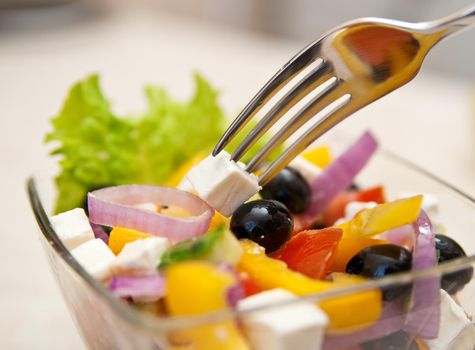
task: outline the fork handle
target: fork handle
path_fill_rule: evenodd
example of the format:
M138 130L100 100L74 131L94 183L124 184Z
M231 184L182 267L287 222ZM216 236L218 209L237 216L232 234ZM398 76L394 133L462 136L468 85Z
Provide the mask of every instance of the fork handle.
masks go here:
M442 33L441 40L458 33L475 25L475 3L450 15L437 20L427 22L423 23L423 29L431 33Z

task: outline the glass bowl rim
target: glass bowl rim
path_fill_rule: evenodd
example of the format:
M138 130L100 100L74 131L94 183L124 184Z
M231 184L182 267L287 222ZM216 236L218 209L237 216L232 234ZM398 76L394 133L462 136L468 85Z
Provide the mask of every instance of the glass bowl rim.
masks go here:
M397 284L407 283L433 276L439 276L443 273L449 273L475 264L475 254L416 271L411 271L392 275L375 280L366 281L357 285L304 296L284 302L274 302L244 310L226 309L195 316L178 317L166 316L154 316L142 313L130 307L110 293L104 285L92 277L74 258L63 244L53 229L39 196L34 176L29 176L26 185L29 202L40 230L51 247L78 276L98 295L105 301L110 308L124 320L133 325L152 332L165 332L188 327L192 327L233 318L238 318L249 313L279 307L283 307L307 301L317 302L322 300ZM380 150L379 153L392 160L405 166L420 174L429 178L466 200L475 206L475 199L466 193L410 161L387 150Z

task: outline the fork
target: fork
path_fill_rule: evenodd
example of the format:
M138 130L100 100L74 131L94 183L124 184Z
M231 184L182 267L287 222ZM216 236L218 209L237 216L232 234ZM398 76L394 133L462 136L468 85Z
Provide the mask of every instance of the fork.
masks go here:
M433 46L442 40L475 24L475 5L438 20L416 23L412 23L380 18L364 18L351 21L333 29L301 50L274 75L252 99L231 124L214 148L213 155L217 155L257 113L265 105L269 105L269 110L237 147L231 155L232 160L239 161L255 142L295 106L297 110L269 141L246 165L246 171L255 172L275 149L281 145L293 134L318 114L318 118L275 160L268 165L259 177L259 185L265 185L292 160L319 137L353 113L409 82L416 76L426 55ZM276 102L277 93L284 88L288 89ZM305 97L310 100L302 106L298 105Z

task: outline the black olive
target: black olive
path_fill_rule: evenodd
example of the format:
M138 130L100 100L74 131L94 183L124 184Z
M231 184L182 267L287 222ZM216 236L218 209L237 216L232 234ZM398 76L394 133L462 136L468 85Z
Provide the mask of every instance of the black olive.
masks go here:
M282 203L293 213L300 213L305 211L310 205L311 191L308 183L298 171L290 167L286 167L272 179L269 183L264 186L260 192L261 196L265 199L269 199L276 200Z
M244 204L237 208L231 219L230 227L235 236L240 239L245 238L252 240L262 246L266 249L266 253L270 253L279 249L283 244L289 240L293 229L293 222L290 214L288 210L282 203L272 200L255 200Z
M346 273L360 275L369 278L380 278L387 275L411 270L412 264L412 253L407 249L397 245L391 244L385 244L368 247L362 250L358 253L347 263L346 269ZM382 288L384 300L393 300L398 297L407 296L411 289L411 285L402 285L395 287L394 286Z
M440 234L436 234L435 239L435 245L438 252L438 263L441 263L466 256L466 254L462 247L454 240L447 236ZM450 294L454 294L461 290L471 279L473 274L473 267L468 267L463 269L445 274L441 277L441 287Z

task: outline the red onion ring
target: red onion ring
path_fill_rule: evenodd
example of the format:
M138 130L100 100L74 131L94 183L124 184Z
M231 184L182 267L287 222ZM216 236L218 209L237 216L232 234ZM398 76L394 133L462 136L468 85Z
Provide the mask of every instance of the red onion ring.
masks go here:
M437 338L439 330L440 310L440 277L436 276L431 276L416 281L413 286L411 302L411 306L407 313L405 320L404 330L413 335L425 339L433 339ZM435 237L430 220L425 212L422 209L418 218L413 225L415 236L415 244L413 254L413 270L418 270L431 267L437 264L435 241Z
M238 273L236 269L231 265L227 263L222 262L218 264L218 269L224 271L231 273L236 279L236 284L227 289L227 300L230 307L236 308L238 301L245 297L245 292L244 288L240 282Z
M140 299L157 300L165 295L165 278L159 274L152 274L154 275L136 276L114 276L110 281L109 288L113 294L119 297L124 298Z
M215 211L205 202L198 197L190 193L177 189L165 187L145 185L123 185L96 190L88 194L89 219L96 224L111 226L120 226L133 229L154 235L167 237L174 242L185 240L201 235L207 231L211 219ZM186 218L171 217L154 212L133 207L148 202L177 206L189 212L193 216Z
M387 231L381 234L379 238L384 239L390 242L390 243L402 246L412 251L414 244L414 230L412 224L404 225Z

